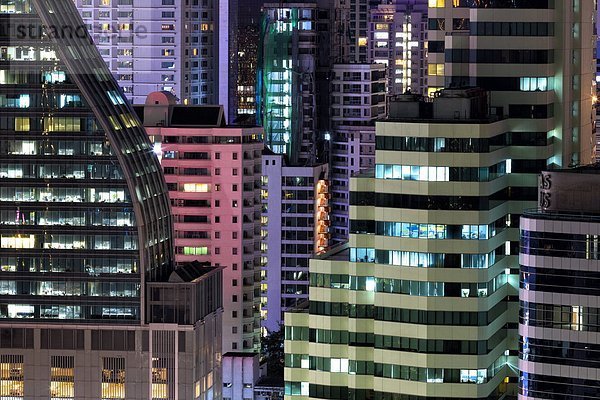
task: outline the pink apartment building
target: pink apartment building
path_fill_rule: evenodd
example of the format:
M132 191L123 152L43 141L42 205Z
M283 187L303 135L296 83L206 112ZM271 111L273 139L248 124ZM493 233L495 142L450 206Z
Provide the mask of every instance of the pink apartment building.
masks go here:
M259 308L260 296L260 273L261 267L260 250L261 234L260 229L261 207L260 194L261 176L262 128L250 127L234 127L226 125L223 106L177 106L175 97L167 92L156 92L149 95L144 106L135 107L154 145L154 150L159 156L168 187L174 221L176 256L177 263L185 263L196 260L214 266L223 266L223 353L234 351L256 352L259 348L260 318Z

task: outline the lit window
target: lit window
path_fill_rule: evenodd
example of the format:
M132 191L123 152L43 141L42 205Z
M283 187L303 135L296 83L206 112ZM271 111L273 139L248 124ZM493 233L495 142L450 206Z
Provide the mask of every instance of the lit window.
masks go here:
M187 183L185 184L184 185L184 192L201 192L205 193L210 191L210 187L209 184L201 184Z
M125 399L125 359L120 357L103 357L102 382L102 400Z
M168 360L161 358L153 358L152 363L152 399L165 399L169 398L168 381L168 375L167 366Z
M120 94L116 91L107 91L107 93L113 105L122 105L126 103L124 101Z
M520 77L520 91L546 91L550 89L549 84L550 79L546 77Z
M50 391L51 399L63 400L70 399L74 399L74 356L51 356L51 376Z
M186 255L208 255L208 247L184 247L183 250L183 254Z
M30 118L28 117L15 117L15 131L20 132L26 132L30 130Z
M24 394L23 355L0 355L0 398L13 399L23 398Z
M35 244L35 235L26 235L6 236L4 235L0 237L0 247L3 248L26 249L34 248Z

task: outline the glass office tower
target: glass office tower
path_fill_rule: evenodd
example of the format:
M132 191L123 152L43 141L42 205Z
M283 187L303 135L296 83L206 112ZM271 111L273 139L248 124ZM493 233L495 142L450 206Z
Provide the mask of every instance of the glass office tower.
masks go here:
M598 163L567 170L548 170L541 173L539 181L538 207L525 211L520 221L519 336L519 376L518 399L581 399L598 397L600 365L599 351L600 311L599 305L600 253L599 249L600 213L598 197L600 179Z
M0 338L0 369L11 373L0 373L0 398L140 398L197 398L211 389L221 345L211 343L204 348L204 336L213 337L220 332L220 271L187 267L174 270L172 228L168 196L159 162L142 127L97 51L72 1L60 0L0 0ZM199 361L202 350L213 356ZM203 319L207 326L195 326Z
M100 59L95 59L96 51L92 44L83 45L87 33L78 22L78 14L69 19L68 9L49 12L43 23L56 28L56 41L42 34L41 21L30 10L30 1L18 1L3 5L3 25L14 31L1 45L0 98L2 133L0 147L4 159L0 167L2 212L2 272L17 272L15 279L5 281L4 301L0 301L0 316L8 318L87 320L141 320L140 281L142 276L149 280L164 279L170 272L172 255L170 210L165 185L160 173L160 166L142 129ZM63 3L42 2L47 11ZM60 301L45 299L36 296L61 296ZM60 49L72 59L61 61ZM99 303L95 297L106 298Z

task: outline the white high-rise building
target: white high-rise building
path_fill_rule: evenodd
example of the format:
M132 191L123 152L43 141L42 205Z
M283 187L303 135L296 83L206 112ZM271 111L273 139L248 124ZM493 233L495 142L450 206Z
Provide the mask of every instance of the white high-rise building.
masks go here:
M76 5L102 56L130 101L135 104L143 104L148 94L158 91L168 91L174 94L182 104L219 104L225 106L227 121L232 121L235 111L235 104L230 104L235 98L237 62L237 0L218 1L214 0L188 2L181 0L75 0Z
M324 251L329 246L329 221L328 217L329 187L327 179L327 165L299 166L290 165L284 156L266 150L263 154L263 171L262 194L263 199L262 228L263 241L262 248L263 263L262 304L262 327L270 331L278 331L283 322L283 313L293 309L308 299L308 264L311 257Z
M388 75L388 94L397 95L409 90L413 93L425 94L427 86L427 10L427 3L423 0L399 0L393 4L381 4L369 10L369 19L368 62L387 65Z
M349 182L352 175L375 167L375 121L386 117L386 67L381 64L335 64L332 69L331 102L331 115L330 162L330 171L332 194L331 206L332 234L334 243L348 240L349 216Z

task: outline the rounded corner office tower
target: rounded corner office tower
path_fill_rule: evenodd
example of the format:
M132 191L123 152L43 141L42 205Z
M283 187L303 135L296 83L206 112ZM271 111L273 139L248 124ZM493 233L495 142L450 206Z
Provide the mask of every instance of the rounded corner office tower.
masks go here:
M190 264L175 269L171 214L167 189L158 160L144 130L97 51L72 1L58 0L0 0L0 399L211 399L220 397L220 341L212 340L221 334L221 270Z
M596 164L569 170L550 170L542 172L539 181L538 208L526 211L521 218L520 252L519 363L520 376L518 398L522 400L547 399L590 399L598 397L600 382L600 359L598 355L600 348L600 290L598 283L600 279L600 203L597 198L600 193L600 166Z

